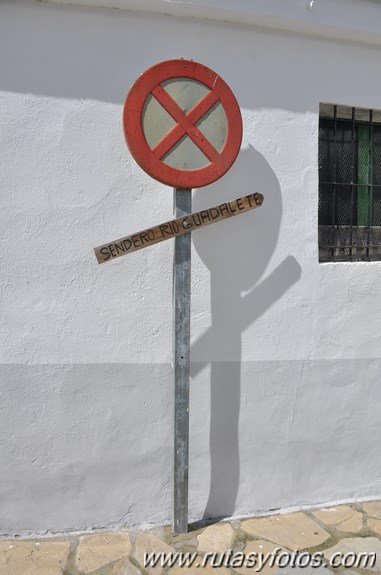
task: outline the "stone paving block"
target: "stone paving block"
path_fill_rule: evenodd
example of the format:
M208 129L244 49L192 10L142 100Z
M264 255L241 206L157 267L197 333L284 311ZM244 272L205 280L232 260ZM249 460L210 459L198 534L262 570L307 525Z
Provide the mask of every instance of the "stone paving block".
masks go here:
M381 536L381 519L375 518L368 518L367 520L367 524L370 529L378 535Z
M185 546L188 548L192 548L196 549L197 548L198 542L196 538L189 538L185 539L185 537L183 540L179 540L175 541L167 540L168 544L173 544L173 545L176 549L181 551L181 549Z
M381 519L381 501L374 501L372 502L367 502L362 504L361 506L362 508L368 515L379 518Z
M170 546L155 536L147 533L139 533L136 539L132 555L139 564L144 567L144 554L153 552L160 553L172 553L176 552L174 548ZM161 575L166 567L161 567L160 564L153 567L145 567L145 570L152 575Z
M197 536L198 544L198 551L209 552L222 552L231 549L234 534L234 530L229 523L216 523L205 528L203 532Z
M62 575L68 556L71 542L67 541L43 541L39 542L27 541L4 541L0 542L0 571L1 575Z
M313 515L323 523L328 526L334 526L338 531L357 533L362 530L363 524L363 514L355 510L348 506L338 506L338 507L323 509L313 512Z
M111 562L127 557L131 550L131 543L128 533L109 533L107 534L98 534L86 536L80 539L79 547L77 553L77 562L76 566L85 573L89 573Z
M202 565L203 557L199 555L195 562L193 567L182 567L176 566L172 568L168 571L168 575L192 575L197 573L197 575L231 575L231 570L225 567L214 567L210 565L210 564L204 567ZM198 563L199 567L196 567Z
M302 512L286 515L278 515L266 517L249 519L242 522L241 529L251 535L267 539L291 550L300 550L319 545L325 542L331 535Z
M358 555L360 553L370 553L374 552L376 555L376 561L373 568L368 567L367 570L375 572L381 572L381 541L374 537L366 537L364 538L359 537L355 538L346 538L341 540L334 546L323 551L325 557L329 562L335 553L342 553L343 555L349 553ZM350 565L343 565L348 569L355 566Z
M245 567L235 568L236 572L242 575L248 575L259 572L264 575L332 575L332 571L323 566L315 567L311 565L306 565L306 556L302 561L302 566L298 566L296 562L294 567L293 565L294 558L292 552L267 541L261 540L249 541L243 550L247 559L250 553L255 553L262 556L263 566L258 562L254 567ZM271 564L271 556L277 557Z
M311 566L305 567L293 567L295 568L289 567L281 568L275 575L331 575L335 572L324 566L317 567L315 568ZM355 574L350 574L353 575Z
M236 567L235 571L242 575L251 575L258 572L264 575L332 575L332 571L323 566L315 567L302 563L302 567L296 564L293 568L293 553L272 543L263 540L249 541L245 547L244 552L247 559L250 553L255 553L262 556L265 562L262 568L259 562L253 567ZM277 558L272 564L271 562L271 554ZM287 565L288 561L291 564Z
M128 559L122 559L113 564L110 570L106 575L143 575L143 572L139 569Z
M261 556L265 556L268 554L275 554L275 550L280 548L280 546L264 540L257 540L253 541L249 541L245 546L243 551L247 559L249 559L249 553L255 553ZM241 575L252 575L259 572L263 575L275 575L279 569L275 564L271 568L270 559L262 566L257 562L253 567L248 566L234 567L234 570ZM257 570L261 567L260 571ZM284 549L280 550L284 552Z

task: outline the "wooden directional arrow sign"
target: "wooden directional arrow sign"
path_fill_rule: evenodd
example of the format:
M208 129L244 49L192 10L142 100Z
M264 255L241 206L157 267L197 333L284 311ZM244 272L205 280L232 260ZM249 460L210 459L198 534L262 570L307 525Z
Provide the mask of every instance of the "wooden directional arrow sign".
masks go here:
M253 193L222 204L187 215L144 230L134 234L94 248L95 254L99 264L104 263L168 239L179 236L206 226L235 216L261 206L263 202L263 196L259 193Z

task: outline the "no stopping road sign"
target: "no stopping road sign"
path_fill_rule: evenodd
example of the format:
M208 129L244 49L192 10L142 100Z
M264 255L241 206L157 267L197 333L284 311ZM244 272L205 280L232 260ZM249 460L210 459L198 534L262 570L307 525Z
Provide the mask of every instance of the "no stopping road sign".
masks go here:
M236 159L242 141L242 119L238 104L231 90L220 76L207 67L193 61L180 59L162 62L153 66L143 73L133 85L125 102L123 118L124 133L129 150L141 168L154 178L165 184L180 188L197 188L210 184L226 173Z

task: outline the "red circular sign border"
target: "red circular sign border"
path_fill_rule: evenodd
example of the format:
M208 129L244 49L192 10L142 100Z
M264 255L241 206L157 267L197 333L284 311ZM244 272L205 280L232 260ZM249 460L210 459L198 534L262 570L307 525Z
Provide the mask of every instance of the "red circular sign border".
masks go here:
M209 68L191 60L184 60L180 59L161 62L153 66L141 74L129 91L124 107L123 116L123 123L124 133L127 145L132 155L143 170L162 183L179 188L197 188L208 185L217 180L227 172L234 162L239 152L242 139L242 118L236 98L228 86L221 77ZM183 77L193 79L201 82L216 93L224 109L227 120L227 136L218 161L196 170L180 170L167 165L155 156L148 145L144 136L141 119L143 107L147 98L154 88L163 82L178 77Z

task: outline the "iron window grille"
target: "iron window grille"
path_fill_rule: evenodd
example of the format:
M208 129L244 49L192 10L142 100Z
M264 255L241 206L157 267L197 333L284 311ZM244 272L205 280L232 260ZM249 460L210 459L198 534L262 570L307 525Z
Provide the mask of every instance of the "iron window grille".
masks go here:
M318 216L319 232L319 262L358 261L370 261L381 260L381 111L330 104L320 104L319 127L319 208Z

